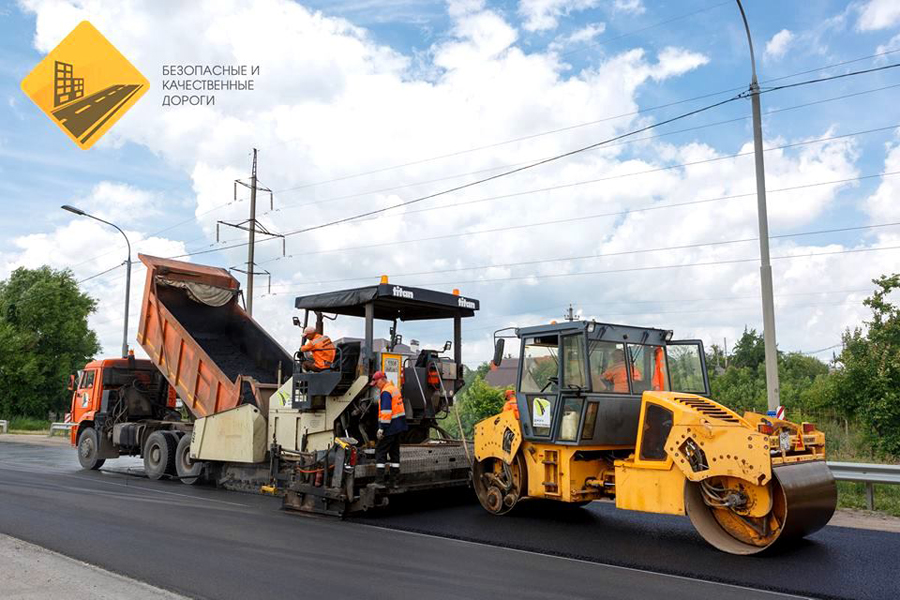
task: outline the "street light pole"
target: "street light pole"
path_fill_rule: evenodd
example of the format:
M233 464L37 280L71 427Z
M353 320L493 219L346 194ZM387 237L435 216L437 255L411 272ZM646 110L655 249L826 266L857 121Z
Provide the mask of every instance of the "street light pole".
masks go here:
M750 53L752 72L750 91L752 110L758 209L758 222L761 266L760 267L763 319L763 324L768 410L775 411L780 403L780 395L778 371L772 270L770 262L768 225L767 218L766 190L760 103L760 90L757 78L754 50L748 22L741 0L736 0L746 31Z
M62 209L80 216L84 216L111 226L120 232L125 239L127 245L128 253L126 263L125 307L122 348L122 354L123 358L128 357L128 326L129 314L130 292L131 270L131 249L130 242L122 229L116 225L100 218L87 213L85 211L69 205L62 205Z

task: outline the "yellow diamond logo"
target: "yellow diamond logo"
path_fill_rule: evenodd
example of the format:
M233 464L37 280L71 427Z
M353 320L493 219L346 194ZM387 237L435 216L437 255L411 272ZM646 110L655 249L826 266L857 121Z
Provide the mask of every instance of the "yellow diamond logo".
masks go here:
M95 28L84 20L23 79L21 86L24 93L82 149L88 149L106 133L137 101L149 88L148 80Z

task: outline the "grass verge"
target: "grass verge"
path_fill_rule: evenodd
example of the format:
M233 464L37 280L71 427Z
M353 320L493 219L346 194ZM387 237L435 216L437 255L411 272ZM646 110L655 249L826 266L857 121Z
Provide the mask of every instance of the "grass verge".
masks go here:
M10 432L45 432L49 431L50 425L49 421L29 417L19 416L5 417L8 422L8 428Z

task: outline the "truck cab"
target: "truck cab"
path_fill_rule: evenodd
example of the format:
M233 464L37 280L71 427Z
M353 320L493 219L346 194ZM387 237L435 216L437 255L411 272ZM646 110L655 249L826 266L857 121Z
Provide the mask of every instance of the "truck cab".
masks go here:
M70 442L79 449L79 460L85 468L98 469L107 458L116 458L123 453L140 454L141 445L136 443L130 450L114 442L112 427L127 417L129 421L153 419L177 419L175 408L177 399L156 367L148 360L139 360L131 356L127 358L104 359L91 361L71 379L70 387L73 392L70 410L72 421L75 425L70 431ZM140 392L131 394L127 388Z
M522 418L524 440L554 444L633 448L636 440L643 391L674 391L709 396L709 385L702 342L698 340L671 341L672 331L589 321L573 321L516 329L520 342L520 359L516 391L517 405Z

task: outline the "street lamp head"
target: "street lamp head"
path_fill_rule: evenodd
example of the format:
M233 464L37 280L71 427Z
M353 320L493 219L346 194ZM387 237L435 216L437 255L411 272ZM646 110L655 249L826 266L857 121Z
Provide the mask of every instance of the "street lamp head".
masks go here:
M62 205L61 207L62 209L70 212L80 216L84 216L85 212L82 210L77 208L70 205Z

